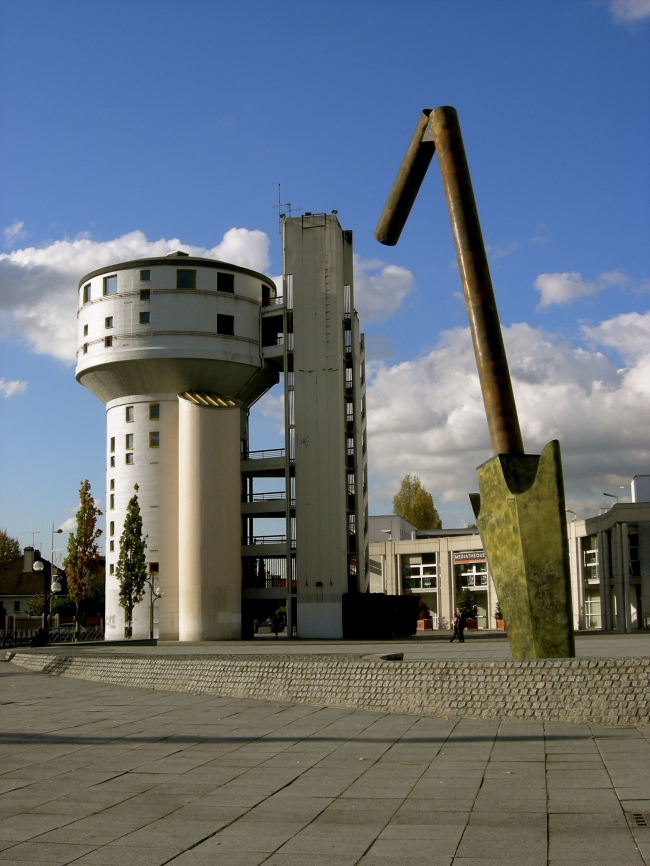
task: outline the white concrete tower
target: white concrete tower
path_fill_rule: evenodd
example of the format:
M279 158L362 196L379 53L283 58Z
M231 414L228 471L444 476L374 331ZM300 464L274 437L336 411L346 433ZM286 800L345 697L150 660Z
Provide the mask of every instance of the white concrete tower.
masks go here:
M240 266L178 254L119 263L87 274L79 283L77 379L105 404L107 416L106 555L106 639L120 639L124 633L124 613L118 602L119 588L114 574L128 501L138 483L149 567L164 594L157 606L157 634L161 639L212 640L240 638L241 628L241 517L240 456L247 440L247 408L277 380L277 374L264 364L260 351L260 306L275 296L275 285L268 277ZM149 637L149 597L134 610L133 637Z

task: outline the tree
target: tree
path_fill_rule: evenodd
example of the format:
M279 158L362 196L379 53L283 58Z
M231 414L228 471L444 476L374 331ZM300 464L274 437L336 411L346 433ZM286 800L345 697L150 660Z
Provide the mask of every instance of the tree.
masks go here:
M470 589L464 588L458 595L456 601L456 606L465 614L466 618L471 619L476 618L477 612L477 607L474 602L474 598Z
M67 546L67 554L62 564L66 572L68 596L75 602L75 621L79 629L79 607L81 602L91 594L96 576L102 570L97 542L102 533L96 526L97 519L102 513L96 506L94 498L90 494L90 482L86 479L81 482L79 492L80 504L76 514L77 527L75 532L69 535Z
M123 531L119 542L120 548L116 572L117 579L120 585L119 603L125 612L125 638L132 638L132 620L133 608L143 599L147 580L145 555L146 545L146 538L142 534L142 519L137 494L139 488L137 483L134 487L136 493L129 502L126 514Z
M419 476L407 474L403 480L399 492L393 497L393 512L409 522L418 529L442 529L442 523L431 496L422 485Z
M21 548L18 540L10 536L6 530L0 529L0 570L6 569L9 564L21 555Z

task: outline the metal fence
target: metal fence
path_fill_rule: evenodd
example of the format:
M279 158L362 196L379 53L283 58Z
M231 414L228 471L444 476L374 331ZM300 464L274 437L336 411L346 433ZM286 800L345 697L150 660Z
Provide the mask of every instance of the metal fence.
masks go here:
M65 643L80 642L104 640L104 631L102 626L94 627L81 627L78 637L73 629L62 630L58 628L51 628L48 637L48 644ZM13 629L11 630L0 630L0 649L24 646L30 646L37 634L37 629Z

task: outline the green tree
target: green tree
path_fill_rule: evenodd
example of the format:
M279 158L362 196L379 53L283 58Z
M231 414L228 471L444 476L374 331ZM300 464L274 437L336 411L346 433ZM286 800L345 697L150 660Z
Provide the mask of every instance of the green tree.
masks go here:
M123 529L119 544L120 548L116 572L117 579L120 585L119 602L125 612L125 638L132 638L132 619L133 609L144 597L147 578L145 554L146 546L146 537L142 535L142 519L137 495L138 485L134 486L136 493L129 502Z
M18 540L10 536L6 530L0 529L0 570L6 569L9 564L21 555L21 548Z
M97 575L102 570L97 542L103 531L96 527L97 519L102 513L96 506L94 498L90 494L91 483L86 479L81 482L79 493L80 504L76 514L77 527L75 532L69 534L66 556L62 564L66 574L68 595L75 602L75 621L79 629L79 607L81 602L91 594L94 581Z
M456 606L465 614L466 618L471 619L476 618L477 612L477 607L474 601L472 591L466 588L459 593L456 600Z
M418 529L442 529L442 522L433 501L432 497L422 485L419 476L407 474L403 480L399 491L393 498L393 512L409 522Z

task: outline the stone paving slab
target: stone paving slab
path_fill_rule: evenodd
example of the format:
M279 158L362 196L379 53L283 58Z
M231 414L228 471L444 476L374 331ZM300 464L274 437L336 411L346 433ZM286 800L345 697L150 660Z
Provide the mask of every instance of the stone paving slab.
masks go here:
M650 826L638 826L635 814L650 825L650 730L647 726L617 727L430 717L141 689L49 676L0 663L0 781L11 778L0 794L0 866L37 864L97 866L396 866L421 861L434 866L586 864L650 864Z

